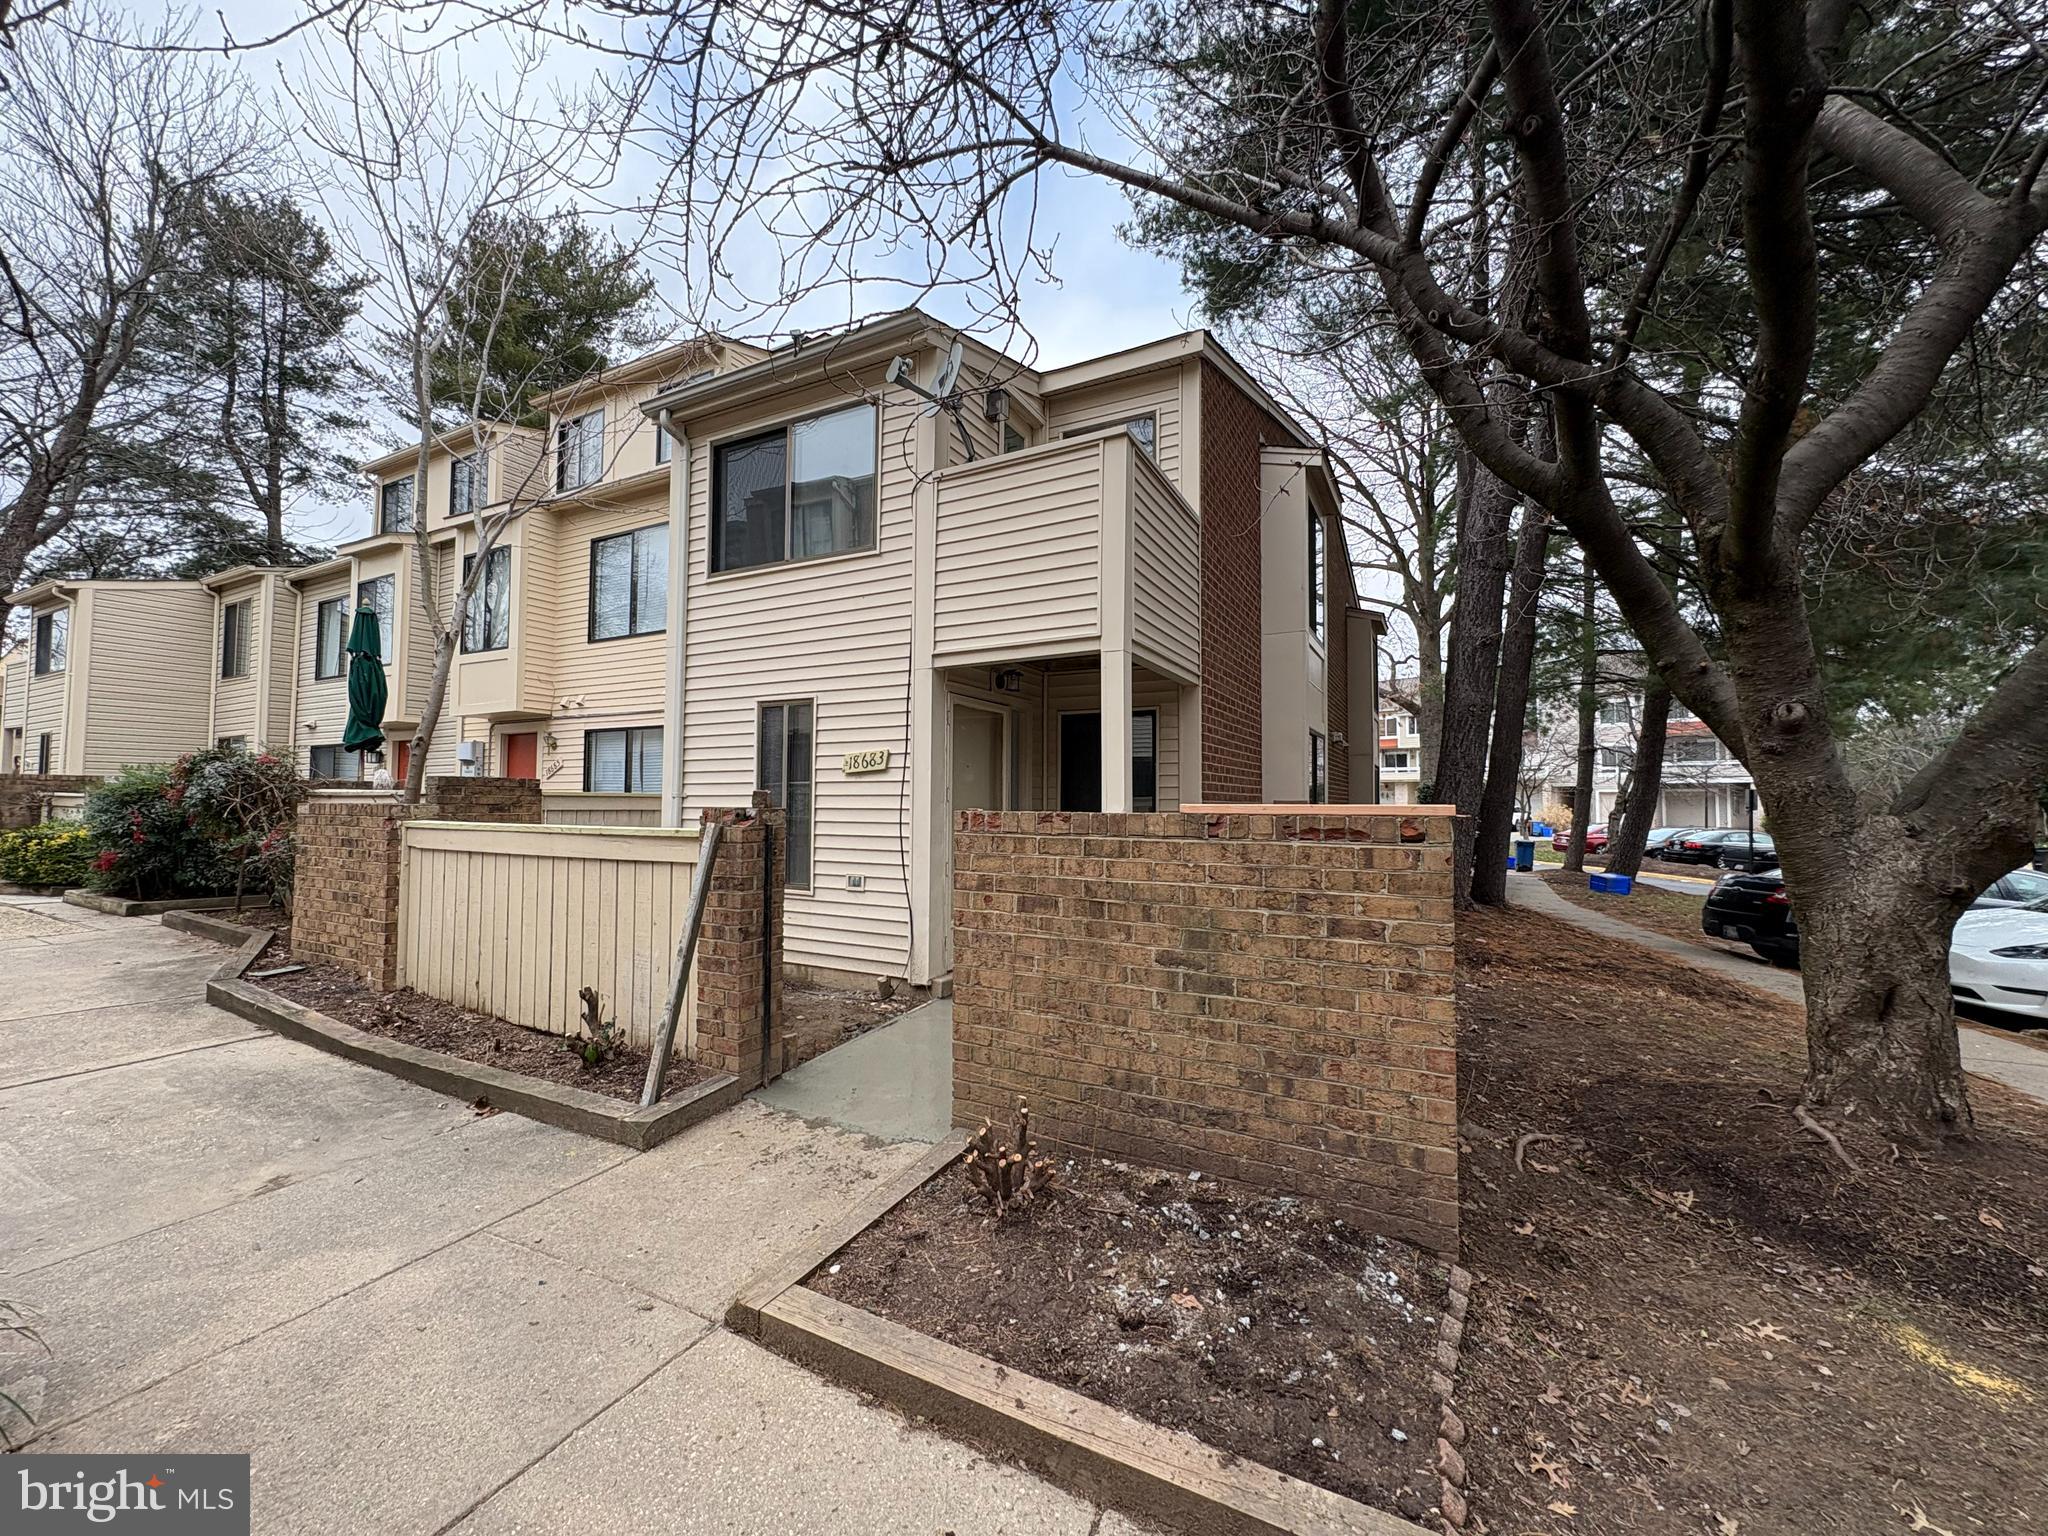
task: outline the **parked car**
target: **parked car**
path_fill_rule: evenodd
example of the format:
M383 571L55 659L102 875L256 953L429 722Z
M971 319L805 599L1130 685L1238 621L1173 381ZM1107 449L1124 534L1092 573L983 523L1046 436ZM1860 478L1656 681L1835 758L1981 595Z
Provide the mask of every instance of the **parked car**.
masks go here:
M1999 879L1973 903L1973 909L2011 907L2026 905L2048 897L2048 875L2030 867L2022 867Z
M1657 857L1657 850L1665 843L1673 839L1684 835L1694 829L1679 825L1665 827L1652 827L1645 837L1645 857Z
M1958 920L1951 940L1950 963L1952 994L1957 1000L2048 1023L2048 897L2020 905L1974 906Z
M1773 839L1764 834L1756 834L1753 843L1746 833L1729 839L1722 844L1716 860L1719 868L1755 871L1775 869L1780 867Z
M1783 876L1775 870L1761 871L1732 871L1721 876L1707 896L1702 911L1702 929L1706 934L1746 944L1773 963L1797 967L1799 956L1798 929Z
M1672 862L1699 864L1712 864L1716 862L1725 843L1731 838L1744 838L1748 835L1741 829L1696 829L1686 831L1666 841L1658 850L1657 857Z
M1585 848L1589 853L1604 849L1608 841L1608 825L1603 823L1589 826L1586 830ZM1568 829L1556 832L1551 839L1554 851L1567 852L1570 845L1570 833Z

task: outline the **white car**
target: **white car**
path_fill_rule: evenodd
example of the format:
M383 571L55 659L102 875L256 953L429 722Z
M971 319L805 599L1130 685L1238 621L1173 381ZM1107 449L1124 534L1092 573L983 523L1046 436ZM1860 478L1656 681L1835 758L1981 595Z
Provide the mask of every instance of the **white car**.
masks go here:
M1999 1011L2048 1022L2048 897L2016 906L1972 908L1958 919L1952 935L1950 963L1952 993L1956 999Z

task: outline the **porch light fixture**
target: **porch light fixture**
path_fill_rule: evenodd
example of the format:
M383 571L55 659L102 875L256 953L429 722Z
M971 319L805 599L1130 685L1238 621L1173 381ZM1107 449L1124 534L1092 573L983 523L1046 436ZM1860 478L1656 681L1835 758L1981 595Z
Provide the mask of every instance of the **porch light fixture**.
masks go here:
M1023 674L1018 669L1003 669L995 672L992 679L992 689L997 692L1016 693L1022 692Z

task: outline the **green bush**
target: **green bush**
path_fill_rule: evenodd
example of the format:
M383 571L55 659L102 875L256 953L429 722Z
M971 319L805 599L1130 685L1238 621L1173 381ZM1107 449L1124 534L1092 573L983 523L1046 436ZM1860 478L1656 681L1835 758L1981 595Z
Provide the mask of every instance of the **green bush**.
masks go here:
M93 853L89 878L96 889L139 899L210 896L267 890L288 909L293 865L293 824L298 804L306 797L306 782L285 758L238 748L212 748L183 756L170 766L129 767L88 794L84 815Z
M82 823L58 821L0 834L0 880L21 885L75 887L85 883L90 867L92 848L89 832Z

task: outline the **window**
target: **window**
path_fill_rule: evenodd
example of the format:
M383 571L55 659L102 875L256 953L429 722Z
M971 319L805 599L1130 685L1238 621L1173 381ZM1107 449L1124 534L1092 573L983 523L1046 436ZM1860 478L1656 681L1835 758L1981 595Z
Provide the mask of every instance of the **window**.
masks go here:
M1325 639L1327 594L1326 585L1326 529L1321 515L1311 508L1309 515L1308 627L1312 637Z
M629 793L655 793L661 788L663 733L660 726L589 731L585 733L584 789L590 792Z
M358 757L338 744L312 746L309 753L308 776L313 780L323 782L356 782L359 777L360 763Z
M471 594L464 616L461 647L466 653L505 649L509 643L511 547L500 545L488 551L484 570ZM463 577L468 580L475 561L475 555L465 555L463 563Z
M399 532L412 530L413 524L414 490L412 477L408 476L403 479L387 482L380 489L380 529L384 532Z
M479 449L469 454L455 458L451 466L449 514L451 518L469 517L481 510L486 503L488 474L488 450Z
M1309 769L1308 802L1314 804L1327 803L1329 798L1327 748L1326 739L1322 733L1311 730L1309 734Z
M2005 889L2003 893L2008 899L2024 902L2033 902L2048 896L2048 876L2025 869L2011 871L2000 883ZM1768 845L1774 849L1774 842L1760 835L1758 839L1759 846Z
M1132 756L1132 808L1134 812L1151 812L1157 810L1157 712L1150 710L1133 711L1131 730Z
M393 631L395 611L395 575L384 575L367 579L359 583L357 591L358 603L371 608L376 615L379 629L379 659L388 664L393 660Z
M347 599L343 596L320 601L316 608L315 661L315 679L325 679L340 676L346 668L345 648L349 619Z
M1617 748L1600 748L1598 755L1599 766L1603 769L1619 769L1622 765L1622 751Z
M251 600L244 599L223 606L221 613L220 652L220 677L224 679L242 678L248 675L249 667L248 631L251 613Z
M1006 419L1002 424L1001 430L1002 438L1002 452L1007 454L1021 451L1028 446L1028 440L1025 434Z
M1599 704L1597 719L1603 724L1625 725L1631 723L1633 713L1628 700L1611 700Z
M1101 762L1101 714L1092 711L1063 713L1059 718L1059 810L1098 812L1102 809ZM1131 728L1132 774L1132 810L1156 811L1158 797L1157 710L1133 710Z
M41 775L48 775L51 771L53 751L53 733L43 732L38 735L36 774Z
M1405 751L1385 751L1381 753L1381 765L1383 770L1394 771L1407 771L1411 765L1411 753Z
M588 637L591 642L665 631L668 594L668 525L660 524L592 541L591 548Z
M1667 754L1671 762L1687 764L1709 764L1719 760L1719 742L1713 737L1691 737L1673 740L1669 743Z
M786 812L787 849L784 885L807 890L811 884L812 854L814 731L812 703L806 700L764 704L760 707L757 734L757 788L769 794L773 805Z
M216 747L221 750L241 752L248 750L248 737L241 735L231 735L217 738Z
M1121 425L1138 444L1148 458L1157 459L1156 446L1157 429L1155 415L1148 413L1118 422L1099 422L1083 427L1068 429L1060 434L1063 438L1081 436L1113 426Z
M68 609L60 609L35 619L33 671L37 676L66 671L68 645Z
M654 461L657 466L667 465L671 461L673 444L670 433L657 422L655 432L655 440Z
M569 491L593 484L602 477L604 411L600 408L563 421L556 428L556 491Z
M717 446L714 456L711 569L718 572L874 548L876 529L876 419L873 407L861 405L796 422L786 428Z

